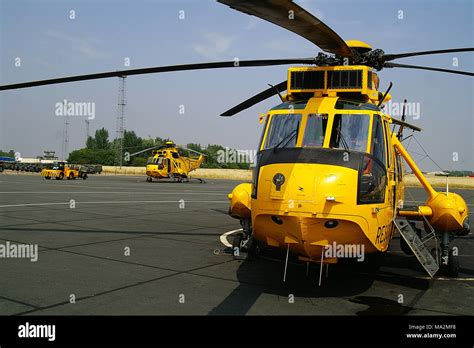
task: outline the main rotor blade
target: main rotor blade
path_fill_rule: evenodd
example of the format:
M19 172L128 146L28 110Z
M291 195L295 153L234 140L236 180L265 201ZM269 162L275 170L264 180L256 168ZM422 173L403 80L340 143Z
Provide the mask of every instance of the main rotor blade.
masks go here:
M286 80L282 82L263 91L256 95L255 95L221 114L220 116L232 116L270 97L274 95L287 89L287 82Z
M66 77L12 84L0 86L0 90L8 90L55 84L98 79L156 73L170 72L192 70L212 69L221 68L248 67L271 66L297 64L310 64L314 63L314 58L297 58L295 59L271 59L231 61L215 62L178 65L155 67L106 72Z
M218 0L219 3L225 4L234 9L247 14L255 16L280 26L301 36L318 46L324 51L346 57L352 57L351 50L340 36L329 27L314 16L296 4L289 0Z
M140 154L144 152L146 152L150 150L158 148L160 146L156 145L158 146L154 146L140 151L133 153L129 155L130 157L133 156Z
M434 71L450 73L464 75L470 76L474 76L474 73L470 72L454 70L445 69L429 67L421 66L392 63L388 62L384 64L384 67L391 68L404 68L417 69Z
M390 61L396 59L409 57L425 55L441 54L452 53L465 52L474 51L474 48L458 48L456 49L450 49L436 50L424 51L414 52L395 54L387 54L383 56L384 60L386 61Z
M207 155L201 152L191 149L187 148L189 147L183 146L179 146L181 149L194 153L207 157Z

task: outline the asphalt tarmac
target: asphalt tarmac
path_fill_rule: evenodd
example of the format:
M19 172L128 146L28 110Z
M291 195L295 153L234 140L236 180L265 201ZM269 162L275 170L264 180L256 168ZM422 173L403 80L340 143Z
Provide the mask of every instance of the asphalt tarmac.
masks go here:
M39 175L21 175L1 174L0 179L0 244L38 244L37 262L27 258L0 257L0 315L280 315L359 315L382 314L435 315L474 315L474 244L472 234L455 240L455 245L459 246L461 270L457 280L441 276L430 279L413 256L407 256L400 251L398 235L393 239L389 252L383 256L378 273L367 273L350 264L330 266L327 279L324 275L322 285L318 287L319 265L312 265L306 277L306 264L289 261L286 283L282 283L285 253L272 251L255 260L234 259L220 239L223 234L240 228L238 221L228 216L228 194L239 182L222 180L207 180L207 184L191 183L146 182L144 177L91 175L88 180L61 181L44 179ZM406 193L407 204L424 200L424 192L420 189L409 188ZM453 190L462 194L468 203L470 210L474 211L474 190ZM221 238L232 242L232 235ZM474 221L472 212L469 220Z

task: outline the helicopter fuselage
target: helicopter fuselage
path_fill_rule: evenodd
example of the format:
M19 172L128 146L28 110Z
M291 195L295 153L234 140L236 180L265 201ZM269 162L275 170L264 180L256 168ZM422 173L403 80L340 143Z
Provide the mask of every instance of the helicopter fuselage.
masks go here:
M324 246L333 243L363 245L366 252L385 251L394 232L393 220L395 206L403 200L403 184L395 153L391 148L388 154L389 160L387 164L370 154L371 143L369 137L370 131L375 121L379 127L382 151L387 151L385 137L389 136L388 119L373 104L346 102L337 97L310 98L306 103L285 103L269 112L254 171L254 182L241 187L249 194L250 209L247 215L251 219L254 238L274 247L285 247L289 244L292 251L313 259L318 259ZM344 148L342 138L334 132L343 125L352 125L353 137L346 140L348 148ZM275 147L292 129L292 124L297 133L291 143ZM291 129L284 132L285 123Z
M204 156L195 157L189 157L181 156L176 147L165 147L154 151L153 152L153 156L149 158L146 168L146 174L148 178L162 179L169 178L186 179L190 172L198 168L204 160Z
M396 120L379 108L378 78L366 67L354 67L290 68L287 101L271 109L261 120L265 122L258 150L252 183L239 184L229 196L231 216L240 219L245 233L251 234L253 239L270 246L286 249L298 254L302 260L319 262L327 245L346 245L363 246L364 253L386 252L395 231L394 221L397 216L424 217L434 224L437 229L456 232L464 228L468 214L466 202L458 195L450 192L449 197L434 190L405 150L391 127ZM414 210L404 210L404 190L402 157L410 167L428 193L428 201ZM304 99L301 87L312 88L319 85L319 90L311 90L314 96ZM349 94L346 89L352 89L350 84L355 84L359 90ZM347 75L328 73L337 70L348 71ZM304 71L306 76L292 76L292 72ZM319 77L310 73L322 71L328 74ZM323 260L326 264L336 262L335 258ZM329 82L339 91L333 92L328 87ZM362 74L353 74L354 70L360 70ZM387 93L385 101L391 98Z

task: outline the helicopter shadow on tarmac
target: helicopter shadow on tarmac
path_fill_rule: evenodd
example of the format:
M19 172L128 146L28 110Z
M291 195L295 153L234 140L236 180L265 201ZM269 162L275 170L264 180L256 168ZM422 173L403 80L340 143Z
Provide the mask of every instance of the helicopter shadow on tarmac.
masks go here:
M283 276L285 252L278 250L266 251L265 256L258 258L248 258L239 260L240 265L237 271L237 277L239 284L222 302L210 311L208 315L247 315L262 294L275 295L281 297L280 301L287 302L290 293L296 298L305 299L309 306L316 300L326 298L343 298L355 303L367 305L368 308L354 314L358 315L400 315L408 313L413 309L408 305L401 305L396 301L382 297L362 295L373 286L374 281L379 281L420 291L424 293L430 286L430 280L411 277L402 274L407 268L409 272L420 271L414 258L395 254L385 254L380 261L380 267L388 266L397 269L396 273L388 273L381 271L371 272L365 270L353 260L347 260L336 265L331 265L327 277L325 267L322 273L322 284L318 287L320 268L319 264L310 264L306 277L306 263L297 262L296 258L290 256L287 273L286 282L283 282ZM314 307L314 314L318 314L318 307Z

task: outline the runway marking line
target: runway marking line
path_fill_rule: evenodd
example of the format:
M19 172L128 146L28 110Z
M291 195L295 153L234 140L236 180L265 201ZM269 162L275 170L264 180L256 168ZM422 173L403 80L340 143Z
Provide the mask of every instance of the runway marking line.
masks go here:
M222 191L222 193L216 193L214 190L213 192L207 191L189 192L159 191L154 192L150 191L81 191L76 191L72 192L68 191L4 191L0 193L1 194L64 194L124 194L170 194L177 195L181 194L186 195L197 195L201 194L208 195L223 195L227 193L227 192Z
M158 201L155 200L151 201L102 201L80 202L76 201L75 203L76 205L81 204L119 204L142 203L176 203L178 204L182 202L178 201ZM16 207L33 206L37 206L60 205L69 205L71 202L51 202L47 203L28 203L20 204L4 205L0 205L0 208ZM184 203L228 203L228 201L194 201L184 200Z
M222 244L223 244L227 247L232 247L232 244L228 242L227 237L227 236L236 232L242 231L242 229L238 229L234 230L226 232L220 236L220 240Z

